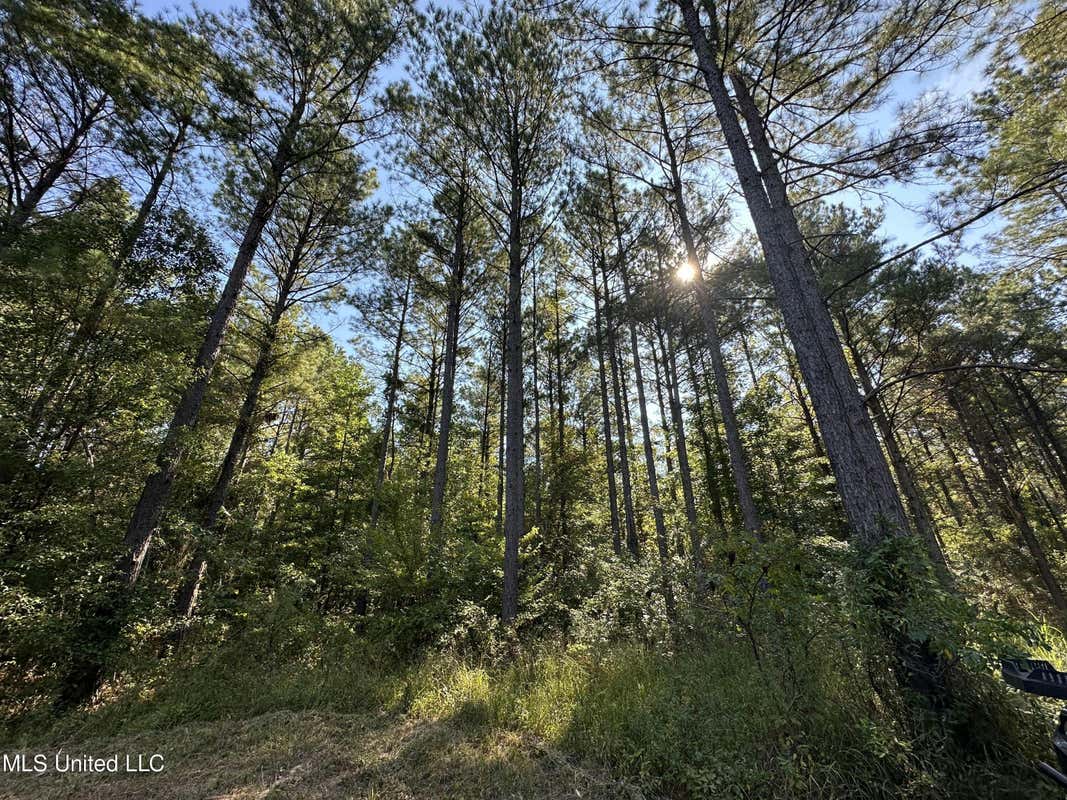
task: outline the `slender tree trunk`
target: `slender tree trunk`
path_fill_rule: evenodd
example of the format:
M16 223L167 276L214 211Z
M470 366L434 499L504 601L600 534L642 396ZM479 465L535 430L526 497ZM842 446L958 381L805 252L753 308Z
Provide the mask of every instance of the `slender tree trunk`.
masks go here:
M748 468L741 440L727 373L722 354L722 346L713 298L703 276L701 259L698 253L685 202L679 167L664 108L657 94L662 137L668 154L675 208L687 257L693 266L695 286L698 304L708 339L708 346L718 403L723 422L732 473L745 528L762 541L760 533L761 521L753 499L748 476Z
M941 425L937 424L934 428L938 434L940 440L952 462L953 472L972 508L981 517L985 516L986 506L980 502L971 484L963 470L961 461L946 432Z
M135 247L142 234L164 184L171 174L173 162L185 139L187 123L182 121L175 132L134 218L124 231L118 248L111 262L107 279L100 285L87 312L80 321L58 362L43 382L41 390L30 412L31 430L36 430L40 425L47 405L76 369L83 352L98 332L112 295L121 282L123 267L132 254Z
M186 445L188 434L196 425L210 378L221 349L224 336L264 228L272 215L276 205L281 177L289 162L291 142L304 110L298 107L293 114L272 161L268 180L255 205L220 299L212 315L205 337L194 362L193 378L183 393L156 461L154 473L147 480L132 515L124 541L125 551L120 562L120 569L128 586L137 582L165 504L171 492Z
M449 443L453 412L455 376L467 255L464 235L466 224L465 194L460 195L454 237L454 248L449 286L449 303L447 312L444 369L436 460L431 500L430 529L435 562L440 560L443 550L442 534L444 501L447 482ZM439 565L433 562L431 569Z
M501 371L498 402L499 407L498 424L497 472L496 513L495 527L498 536L503 536L504 532L505 449L506 437L507 383L506 379L508 323L507 301L501 319L502 330L501 339Z
M118 637L130 600L173 485L191 433L197 423L210 378L220 352L226 330L263 231L276 206L282 176L290 164L292 142L304 113L303 101L294 106L269 167L265 184L259 194L221 295L212 315L194 362L192 379L183 392L155 462L155 470L146 481L131 517L123 543L123 551L116 565L116 585L96 600L83 616L79 637L83 643L64 680L57 707L71 707L90 697L98 684L104 668L102 652Z
M538 306L538 268L535 260L532 270L532 335L531 339L532 349L533 382L534 434L535 488L533 525L540 529L542 514L543 478L541 444L540 379L539 358L540 340Z
M204 507L201 526L208 535L213 534L218 528L219 515L225 504L239 459L243 461L250 442L263 383L270 368L280 323L289 303L292 290L306 248L311 222L310 217L295 242L285 275L281 277L254 366L250 376L249 383L228 448ZM187 622L194 614L202 582L207 569L207 560L202 548L197 548L177 597L176 606L179 619Z
M759 239L762 244L775 293L806 384L808 388L850 525L861 547L874 547L887 536L905 535L909 526L869 417L849 369L809 261L802 236L757 109L742 79L735 77L733 82L759 164L758 170L727 91L722 74L693 0L676 0L725 139Z
M628 429L622 397L618 348L615 333L615 323L611 310L611 297L605 264L601 262L601 275L603 279L603 300L604 321L607 334L607 346L612 383L612 392L619 447L619 464L622 483L626 547L633 556L638 555L638 542L632 491L631 473L629 464Z
M228 448L212 489L205 504L201 525L206 534L214 533L218 526L218 517L225 503L234 474L238 459L245 450L250 436L263 382L268 371L277 334L278 319L272 319L261 346ZM207 570L207 557L199 547L195 553L177 597L176 607L179 620L189 620L194 613L202 582Z
M483 497L485 492L486 475L489 461L490 433L489 421L490 417L492 387L493 383L492 362L492 343L491 338L486 347L485 364L485 377L480 442L480 460L479 497Z
M426 414L421 427L420 436L420 446L424 441L428 442L427 447L428 451L432 451L434 440L433 435L440 382L440 372L442 355L438 350L438 342L435 330L431 340L431 352L430 369L427 384L427 407ZM424 467L422 474L425 480L426 472Z
M564 476L564 464L566 448L565 404L564 380L562 363L563 333L560 316L559 267L558 264L554 277L554 311L555 333L555 379L557 395L557 451L555 459L555 466L557 489L559 500L559 521L561 537L566 540L568 531L567 520L567 503L569 492Z
M509 264L506 363L507 370L506 485L504 574L501 618L504 625L511 625L518 611L519 565L519 546L524 530L524 410L523 406L524 380L522 342L522 275L524 263L521 240L523 212L521 187L518 182L518 155L512 153L512 183L509 222Z
M1067 497L1067 451L1056 432L1046 413L1025 383L1023 377L1003 375L1002 379L1015 396L1025 419L1040 450L1050 470L1059 483L1065 497Z
M695 499L693 490L686 438L680 400L675 353L669 330L665 335L657 320L656 329L663 355L664 375L669 405L674 428L679 477L682 485L684 503L690 541L690 553L694 566L698 572L702 572L702 543L697 519Z
M1034 561L1039 576L1048 591L1054 605L1061 615L1067 614L1067 598L1053 572L1044 549L1026 516L1019 493L1006 477L1006 468L991 439L989 431L972 419L972 415L957 387L947 387L947 396L950 404L955 410L968 443L977 456L979 463L990 489L999 495L1005 519L1014 525Z
M846 345L851 355L860 386L867 397L871 415L880 433L893 470L910 512L917 531L924 542L937 576L944 588L954 589L954 579L947 563L929 508L921 494L910 468L902 452L895 432L880 397L875 391L872 379L862 355L851 333L850 321L843 312L839 318L839 324Z
M960 509L953 496L940 471L935 468L933 472L935 481L944 499L946 507L958 526L962 526L964 522ZM916 427L916 431L919 441L928 460L932 465L934 461L934 455L929 445L929 441L920 427Z
M621 553L621 530L614 459L612 430L611 426L605 363L605 349L598 275L594 257L592 264L592 281L594 305L594 319L597 360L603 427L610 519L613 551L617 554Z
M797 374L796 364L780 326L777 326L778 337L785 355L788 374L811 440L814 452L819 460L821 469L826 476L832 476L832 471L828 463L824 461L826 454L811 411L806 400L804 388Z
M54 161L42 172L38 179L21 198L2 225L2 235L0 235L0 256L12 244L22 231L46 194L50 191L66 170L91 129L98 121L108 101L108 96L104 94L91 106L83 119L71 132L70 136L59 150Z
M648 480L656 533L656 540L661 560L666 564L668 557L667 536L660 494L649 422L636 324L631 319L628 326L629 330L634 372L646 470ZM628 304L632 301L626 267L622 264L622 280L625 300Z
M686 353L690 383L694 393L694 404L697 414L698 431L701 441L705 472L706 492L711 504L712 512L721 535L725 536L726 531L721 489L718 478L716 462L711 450L710 440L707 431L709 423L705 419L704 411L699 382L696 370L691 346L686 346Z
M370 515L372 527L376 527L380 513L381 493L386 475L386 464L393 433L393 425L396 409L399 384L399 375L400 359L404 341L405 324L409 307L412 279L410 274L406 280L388 382L386 389L386 405L375 485L371 504Z

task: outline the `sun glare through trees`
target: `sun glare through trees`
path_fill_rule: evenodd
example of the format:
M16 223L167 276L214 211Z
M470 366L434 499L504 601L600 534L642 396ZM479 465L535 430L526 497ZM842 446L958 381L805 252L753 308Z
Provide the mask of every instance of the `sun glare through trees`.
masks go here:
M0 0L0 700L3 711L0 798L374 797L379 798L1052 798L1067 781L1067 738L1048 746L1059 699L1067 693L1067 375L1067 10L1058 0L656 0L216 0Z

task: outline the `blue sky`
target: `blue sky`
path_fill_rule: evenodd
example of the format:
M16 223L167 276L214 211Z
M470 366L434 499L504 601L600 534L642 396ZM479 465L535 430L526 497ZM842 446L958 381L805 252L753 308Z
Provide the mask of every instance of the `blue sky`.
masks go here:
M906 74L898 77L892 85L888 102L860 121L868 131L887 131L892 127L896 108L932 91L942 92L953 98L962 98L984 86L985 54L961 59L961 64L921 75ZM885 216L883 231L892 241L894 247L906 247L930 237L935 231L922 217L922 210L939 187L935 184L913 184L883 187L883 197L843 193L831 199L855 207L863 205L881 207ZM188 13L195 8L215 12L222 12L245 3L228 0L201 0L195 3L170 0L142 0L141 9L151 15L177 16ZM382 159L371 159L377 163L381 184L379 198L388 203L412 198L412 190L390 173ZM315 316L315 321L329 331L340 344L350 348L349 311L336 314ZM395 81L405 78L402 59L385 70L384 81ZM734 217L736 228L749 229L746 211L739 207ZM983 231L979 226L964 238L964 245L973 245L980 240ZM972 260L964 254L962 260Z

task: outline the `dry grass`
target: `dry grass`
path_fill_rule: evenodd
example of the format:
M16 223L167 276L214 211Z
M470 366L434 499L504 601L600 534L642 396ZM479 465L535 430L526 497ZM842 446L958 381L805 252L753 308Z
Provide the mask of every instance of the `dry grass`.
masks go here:
M379 800L430 800L493 798L552 800L567 798L641 798L640 791L614 780L601 769L566 758L530 736L508 731L476 730L449 720L418 720L397 715L349 715L315 712L278 712L244 720L182 726L165 732L151 732L63 743L66 752L98 755L163 752L167 766L161 774L74 775L53 773L17 775L0 773L0 800L132 800L137 797L164 800L214 800L364 798Z

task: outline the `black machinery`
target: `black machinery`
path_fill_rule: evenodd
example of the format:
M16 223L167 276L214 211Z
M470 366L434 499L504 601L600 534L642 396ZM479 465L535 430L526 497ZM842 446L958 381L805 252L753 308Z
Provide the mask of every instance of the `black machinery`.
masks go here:
M1067 673L1056 670L1048 661L1028 659L1011 659L1002 661L1001 670L1003 679L1010 685L1028 693L1067 701ZM1060 710L1058 723L1052 735L1052 744L1058 763L1058 769L1042 761L1037 763L1037 770L1062 787L1067 788L1067 707Z

